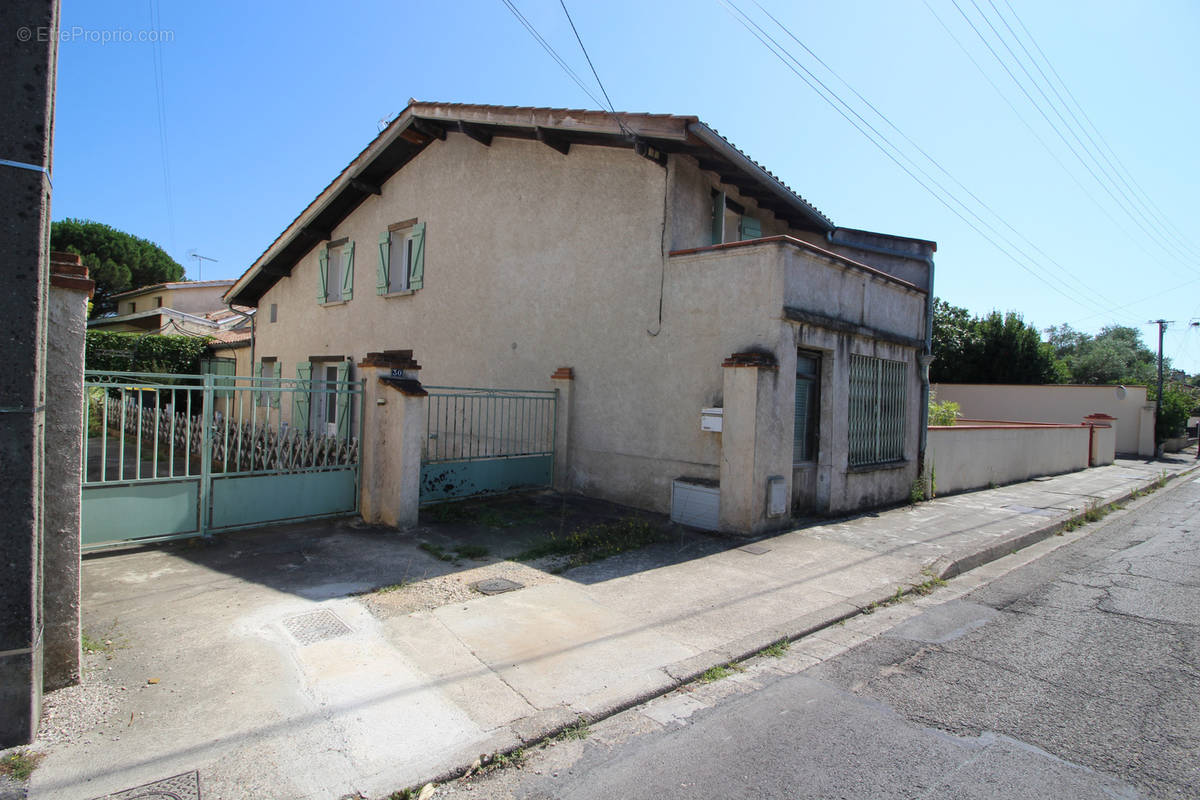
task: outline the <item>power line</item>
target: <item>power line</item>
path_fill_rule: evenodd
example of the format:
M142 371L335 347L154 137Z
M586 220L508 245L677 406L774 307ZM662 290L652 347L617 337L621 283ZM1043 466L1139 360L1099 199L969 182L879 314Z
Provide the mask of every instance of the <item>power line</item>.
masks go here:
M1077 288L1087 293L1095 292L1094 287L1090 286L1053 258L1011 224L952 174L939 162L901 129L887 116L843 78L817 54L795 35L786 25L764 8L758 0L752 0L757 7L844 86L927 160L1005 227L1063 274L1075 282ZM1114 306L1105 307L1098 303L1092 303L1099 308L1103 308L1104 313L1123 313ZM1021 255L1032 262L1037 261L1018 249ZM999 235L993 227L987 226ZM964 208L968 206L958 201ZM988 224L980 219L983 224Z
M516 6L514 0L500 0L520 23L582 91L589 97L596 106L603 108L604 106L569 65L540 34L532 24L524 16Z
M1008 64L961 6L957 0L951 2L1005 72L1064 145L1120 210L1167 254L1191 269L1200 269L1174 251L1166 247L1157 234L1151 231L1139 210L1117 196L1122 190L1118 187L1110 186L1111 181L1104 180L1068 139L1061 129L1049 116L1043 107L1030 93L1023 82L1013 73ZM970 0L977 12L1029 81L1063 123L1069 133L1079 142L1082 149L1091 154L1063 118L1055 105L1049 100L1044 91L1012 49L1008 42L975 0Z
M151 46L152 60L157 106L157 116L162 170L164 186L164 196L168 219L168 224L172 250L175 250L175 222L174 217L172 183L170 174L165 101L165 81L160 36L155 36ZM158 0L148 0L148 4L152 30L157 31L161 30Z
M1054 291L1075 303L1082 305L1086 302L1098 307L1103 307L1090 298L1091 289L1081 295L1060 277L1041 274L1037 269L1037 261L1016 247L965 203L931 176L836 93L742 10L728 0L719 0L738 22L840 115L932 196L973 230L1020 267ZM982 230L949 202L947 196L1020 254L1019 258ZM927 179L923 180L899 159L904 158ZM799 42L798 38L772 16L773 21ZM1049 281L1048 277L1055 277L1068 291ZM872 106L874 111L892 126L897 127ZM1033 264L1034 269L1022 262L1022 258ZM941 193L930 187L931 182ZM1104 313L1110 313L1113 309L1106 309Z
M565 0L559 0L562 8L586 60L607 103L607 107L609 111L615 113L615 109L593 63L565 4Z
M1191 250L1193 249L1179 230L1144 191L1096 126L1044 52L1033 35L1012 6L1007 0L1002 1L1056 80L1096 136L1103 148L1088 134L1089 139L1117 174L1135 196L1139 195L1143 201L1143 207L1148 207L1167 230L1174 233L1176 241ZM1087 130L1072 113L1080 127L1087 134ZM1071 109L1066 102L1062 101L1065 108ZM1053 87L1053 83L1047 79L1047 83Z

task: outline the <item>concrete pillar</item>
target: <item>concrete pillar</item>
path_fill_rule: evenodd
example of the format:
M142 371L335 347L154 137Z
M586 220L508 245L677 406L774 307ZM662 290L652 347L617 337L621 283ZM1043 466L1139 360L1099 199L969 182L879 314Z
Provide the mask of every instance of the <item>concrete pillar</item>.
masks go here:
M557 391L553 486L557 491L564 492L569 489L569 481L571 460L570 447L570 427L573 396L574 375L572 367L559 367L551 377Z
M752 353L735 353L724 362L723 400L724 407L720 472L720 525L722 530L733 533L753 534L784 527L790 518L791 482L792 416L783 412L785 390L776 359L772 354ZM784 499L782 514L768 514L769 491L773 483ZM794 394L794 380L789 384Z
M362 465L361 513L366 522L402 528L414 527L418 521L421 463L426 434L427 394L415 376L420 367L412 357L412 351L386 351L382 353L369 353L358 366L366 381Z
M80 682L80 519L84 389L80 378L83 373L87 302L95 287L78 256L67 253L51 253L46 372L47 385L45 450L55 456L46 460L44 476L44 660L43 665L44 689L52 690Z
M0 296L0 350L6 372L0 386L0 502L5 518L0 530L0 749L29 742L36 736L41 710L42 674L42 560L46 310L49 284L47 250L49 234L58 5L56 0L10 0L0 6L0 29L8 39L0 49L0 107L5 111L0 130L0 216L0 248L4 261L5 290Z

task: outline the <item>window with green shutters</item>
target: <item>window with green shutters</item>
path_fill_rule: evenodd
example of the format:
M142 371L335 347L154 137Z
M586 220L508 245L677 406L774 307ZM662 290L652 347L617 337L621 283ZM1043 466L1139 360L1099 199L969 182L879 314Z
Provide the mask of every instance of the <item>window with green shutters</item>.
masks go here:
M849 396L849 466L860 466L901 460L904 456L904 440L906 419L907 363L858 355L852 355L850 361Z
M793 452L793 463L804 463L816 460L816 452L818 417L818 395L820 364L820 358L817 354L798 354L795 395Z
M423 288L425 238L425 223L414 220L391 225L388 230L381 233L379 239L379 255L377 273L377 291L379 295L415 290Z
M323 304L351 300L353 295L354 269L354 241L347 239L342 239L322 247L318 255L319 274L318 301Z

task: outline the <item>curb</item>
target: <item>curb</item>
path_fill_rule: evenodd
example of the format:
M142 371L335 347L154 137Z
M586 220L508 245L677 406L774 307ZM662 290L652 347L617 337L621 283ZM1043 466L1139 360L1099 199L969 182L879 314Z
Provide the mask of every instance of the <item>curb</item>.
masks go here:
M567 706L547 709L515 721L497 730L491 740L498 744L516 738L520 743L489 753L506 755L556 737L568 728L581 722L593 724L664 695L693 682L711 668L747 660L773 644L796 641L864 613L872 605L886 603L896 597L895 593L875 594L865 593L781 624L768 627L718 649L710 650L660 668L668 679L660 685L604 704L586 713L574 712ZM954 559L938 558L928 569L938 579L949 579L958 576L1050 537L1071 523L1085 519L1088 509L1062 517L1043 527L1010 538ZM417 789L427 783L443 785L475 773L478 761L444 770L436 777L416 784ZM1137 485L1128 491L1096 507L1106 510L1131 499L1158 483L1161 477ZM1166 476L1161 488L1200 469L1200 460L1194 466ZM902 596L907 597L915 592L911 584Z
M953 578L1048 538L1072 523L1084 520L1089 508L1056 520L1048 525L990 545L978 551L954 559L938 558L930 569L942 579ZM1159 483L1161 476L1141 484L1130 490L1095 507L1106 510L1130 500ZM1160 488L1164 488L1173 481L1191 474L1200 468L1199 463L1182 471L1167 475Z

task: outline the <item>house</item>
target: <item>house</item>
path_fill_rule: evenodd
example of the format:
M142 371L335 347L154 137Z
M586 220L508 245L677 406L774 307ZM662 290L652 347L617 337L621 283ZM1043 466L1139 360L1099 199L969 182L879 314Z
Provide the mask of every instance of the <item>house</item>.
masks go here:
M88 330L211 337L210 352L203 365L206 372L210 369L218 374L248 374L252 367L251 349L254 308L224 304L223 295L235 282L231 280L165 282L123 292L112 296L117 304L117 314L90 319L87 324Z
M781 527L792 514L833 514L907 499L923 447L934 242L840 227L697 117L413 102L312 201L226 293L226 301L260 309L256 334L257 372L314 382L313 416L321 381L364 375L390 352L427 386L558 391L560 421L554 432L555 486L663 513L696 500L693 524L747 533ZM360 411L364 442L383 435L375 424L385 399ZM380 491L368 476L364 474L364 494ZM294 413L291 424L313 424Z

